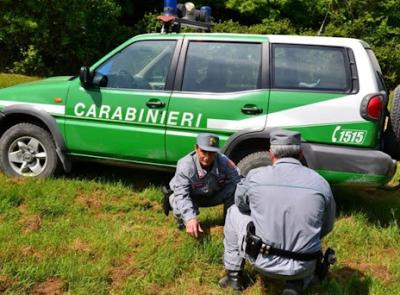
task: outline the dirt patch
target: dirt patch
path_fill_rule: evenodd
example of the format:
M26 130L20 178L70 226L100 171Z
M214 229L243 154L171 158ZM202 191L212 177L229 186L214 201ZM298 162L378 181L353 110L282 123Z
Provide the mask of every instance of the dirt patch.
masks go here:
M43 253L41 253L32 246L30 245L26 246L22 246L24 247L20 248L20 253L25 257L34 257L40 260L41 259L44 257Z
M8 288L13 284L13 280L9 277L5 275L0 275L0 293L1 293L7 290L7 288Z
M356 269L349 267L346 266L346 267L341 268L333 272L330 272L328 275L338 279L345 279L354 276L361 278L364 278L365 276L364 274L357 269Z
M110 272L110 276L112 288L114 290L121 288L123 284L129 276L134 275L137 277L144 276L144 273L143 273L135 267L135 262L134 255L135 254L131 253L130 254L121 259L117 266L113 267Z
M378 255L380 256L383 255L383 256L394 257L398 255L397 252L398 252L397 249L393 248L385 248L380 251L382 253Z
M23 177L7 177L5 180L6 183L9 184L23 185L27 183L28 179Z
M77 252L89 252L91 251L91 247L90 246L87 242L83 241L80 239L76 239L72 242L71 249Z
M223 237L224 233L224 227L222 226L215 226L210 228L210 234L213 236L219 237Z
M25 215L26 214L28 210L27 209L27 205L25 204L20 204L22 205L18 206L18 211L23 215Z
M63 289L64 285L64 281L59 278L49 278L49 279L45 281L38 284L33 288L32 295L60 295L64 293Z
M385 284L392 282L393 282L393 277L391 273L387 267L382 265L379 265L371 263L349 263L348 265L352 268L364 273L367 272L372 273L372 275L377 277L381 281Z
M82 194L84 193L79 193L75 199L75 203L76 202L90 209L99 209L102 207L102 203L99 197L100 196L95 194L97 193L95 192L90 195Z
M25 233L25 234L34 232L39 230L42 224L42 221L39 215L33 215L20 220L19 223L24 226L23 227L22 232Z
M182 294L182 287L178 286L184 286L184 294L208 295L221 294L221 290L217 291L197 280L190 279L186 277L180 277L175 281L177 282L163 286L156 283L151 284L146 286L146 290L147 294L157 295Z

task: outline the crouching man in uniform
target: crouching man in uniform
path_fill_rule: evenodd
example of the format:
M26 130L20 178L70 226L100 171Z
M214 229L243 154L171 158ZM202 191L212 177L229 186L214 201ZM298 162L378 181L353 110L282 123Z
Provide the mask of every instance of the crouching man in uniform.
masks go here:
M198 135L195 150L178 161L175 175L169 184L170 190L164 191L164 200L163 205L166 216L172 209L179 228L186 228L186 232L190 235L197 238L203 231L197 217L199 213L199 207L207 207L224 204L224 218L227 210L234 202L234 194L237 184L240 180L238 170L234 163L224 155L219 152L219 139L217 135L205 133Z
M244 258L264 276L285 280L286 284L282 294L299 294L311 281L321 258L321 239L333 229L336 205L329 185L326 180L314 171L302 165L299 160L302 155L300 143L300 134L297 132L282 130L271 131L270 144L270 155L273 165L254 169L249 172L246 178L239 183L235 195L235 204L228 211L225 223L224 234L224 266L227 274L219 282L220 287L224 288L229 287L238 291L243 290L241 278Z

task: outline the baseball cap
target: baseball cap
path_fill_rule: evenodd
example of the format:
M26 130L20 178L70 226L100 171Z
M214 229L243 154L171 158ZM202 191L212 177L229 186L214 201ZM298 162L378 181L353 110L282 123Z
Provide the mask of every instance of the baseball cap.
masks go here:
M202 133L197 136L197 144L200 149L205 151L214 152L218 152L220 151L219 146L219 138L217 135L209 133Z
M281 129L277 129L270 132L270 144L273 145L301 145L301 137L300 133L296 131L292 131Z

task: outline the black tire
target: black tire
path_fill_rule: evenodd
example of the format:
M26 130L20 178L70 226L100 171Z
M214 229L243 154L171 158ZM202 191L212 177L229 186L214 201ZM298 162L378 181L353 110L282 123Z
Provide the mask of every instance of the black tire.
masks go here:
M23 176L46 177L54 175L59 165L59 160L56 151L55 144L50 133L46 130L36 125L28 123L21 123L11 127L4 133L0 139L0 167L2 171L11 176Z
M387 128L385 132L384 143L384 151L390 155L393 159L400 160L400 84L395 89L392 101L390 115Z
M239 161L238 165L237 165L239 169L242 176L246 176L251 169L257 168L259 167L272 165L272 161L271 161L269 156L269 152L265 151L261 151L259 152L255 152L248 155Z

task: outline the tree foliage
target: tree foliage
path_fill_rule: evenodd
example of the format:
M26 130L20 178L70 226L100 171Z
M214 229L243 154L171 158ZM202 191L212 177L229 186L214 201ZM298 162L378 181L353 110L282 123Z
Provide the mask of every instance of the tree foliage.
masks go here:
M130 0L66 0L62 1L50 0L1 0L0 8L0 72L5 70L23 73L44 75L76 73L82 64L90 64L127 38L136 34L156 31L159 26L155 18L162 10L163 0L136 1ZM379 60L389 88L393 89L400 79L400 7L397 0L214 0L198 0L196 6L207 5L212 6L215 26L213 31L267 34L294 34L317 35L321 30L321 35L359 38L364 40L372 46Z

